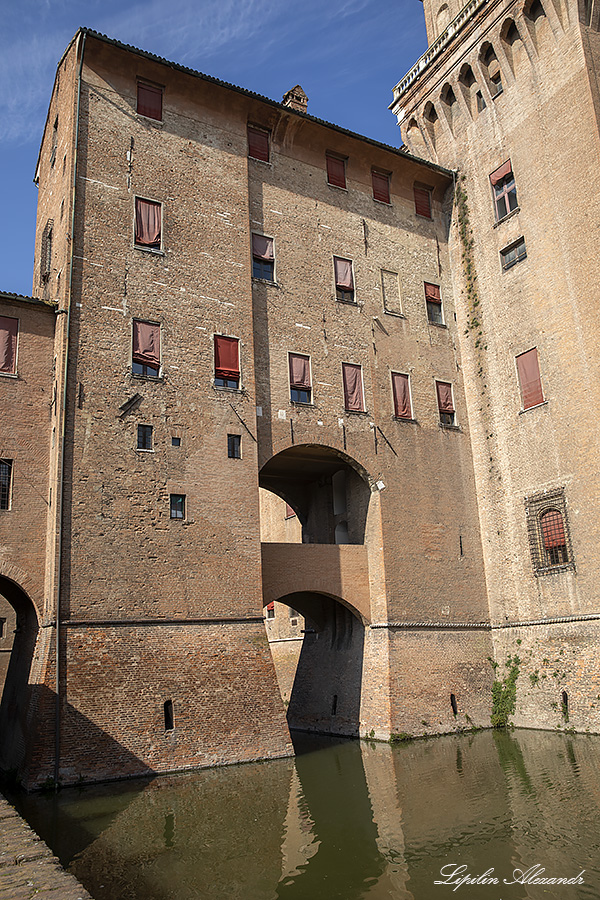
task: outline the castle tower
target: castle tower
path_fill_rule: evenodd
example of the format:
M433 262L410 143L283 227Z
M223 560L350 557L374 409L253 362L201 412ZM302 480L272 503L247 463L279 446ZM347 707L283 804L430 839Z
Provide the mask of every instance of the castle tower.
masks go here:
M450 236L461 351L470 421L494 641L502 676L515 669L514 656L520 657L515 724L598 730L600 604L598 600L600 449L596 425L599 398L597 224L600 219L598 108L598 85L593 73L600 48L598 8L571 0L472 0L459 10L442 0L424 0L429 49L394 89L393 109L409 150L456 170L455 204Z

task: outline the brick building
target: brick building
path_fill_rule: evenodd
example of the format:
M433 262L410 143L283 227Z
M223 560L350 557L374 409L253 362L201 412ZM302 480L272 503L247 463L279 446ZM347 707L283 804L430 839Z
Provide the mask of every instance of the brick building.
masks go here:
M468 4L450 23L426 1L431 48L394 94L409 150L392 148L312 117L299 84L278 103L91 32L79 30L58 66L38 163L39 198L33 298L0 295L5 434L0 504L0 590L17 626L3 693L1 763L32 786L51 778L70 783L291 754L288 726L351 735L430 734L490 723L493 652L500 661L524 645L532 677L518 695L517 722L559 726L566 701L575 727L598 727L585 668L592 656L594 495L584 411L591 401L580 376L591 335L577 326L591 297L562 270L548 277L556 240L573 251L573 271L580 280L593 277L581 264L593 229L562 234L569 192L558 167L544 193L545 212L558 205L554 234L524 202L544 181L525 169L525 154L566 102L555 83L526 119L529 94L499 68L505 97L494 99L474 60L468 94L461 59L467 39L478 55L489 16L516 4ZM552 14L549 31L535 6L526 15L536 62L549 45L548 71L566 76L569 52L580 62L579 91L587 68L573 11ZM560 674L544 685L540 665L560 653ZM597 152L593 96L589 87L588 144ZM501 125L512 89L520 119ZM575 476L585 469L588 490Z

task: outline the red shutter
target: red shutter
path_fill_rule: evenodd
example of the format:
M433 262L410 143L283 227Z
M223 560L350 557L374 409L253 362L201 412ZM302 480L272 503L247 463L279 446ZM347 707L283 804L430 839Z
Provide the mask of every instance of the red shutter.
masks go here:
M512 173L512 168L510 159L501 166L490 175L490 179L492 186L495 186L505 179L508 175Z
M16 370L17 336L18 336L18 318L0 316L0 372L7 374L14 374Z
M161 121L162 119L162 98L163 92L161 88L146 84L138 83L137 88L137 110L138 114Z
M262 235L253 233L252 236L252 253L255 258L269 261L274 260L273 239Z
M274 610L274 602L270 602L266 607L267 610L272 611Z
M140 198L135 198L135 243L142 246L146 246L156 248L160 248L161 240L161 204L157 202L147 200Z
M360 365L356 365L344 363L342 365L344 396L345 409L352 411L364 411L362 377L362 370Z
M431 219L432 218L431 209L431 200L430 191L424 188L414 187L415 210L417 215Z
M428 283L424 283L425 295L427 301L436 303L441 304L441 295L439 286Z
M353 290L354 286L353 284L352 261L342 258L334 257L334 265L336 286L345 290Z
M390 204L390 193L389 176L373 171L372 170L373 199Z
M412 413L410 400L409 379L407 375L396 373L392 373L392 379L394 402L394 406L395 416L399 418L403 418L412 419Z
M290 386L297 389L306 390L310 390L311 386L310 373L310 362L308 356L290 353L289 358Z
M264 161L269 163L269 135L267 132L248 126L247 130L248 140L248 152L250 157Z
M553 509L545 513L541 517L540 522L542 530L544 549L546 550L565 546L566 544L563 519L561 513L557 510Z
M455 413L453 402L452 393L452 387L450 383L436 382L436 386L439 411L445 413Z
M222 336L215 335L214 340L215 368L215 377L226 379L239 379L239 343L238 339Z
M346 184L345 161L337 157L326 155L327 176L327 180L329 184L343 188L346 188Z
M541 404L544 400L540 376L537 349L533 349L522 354L516 358L521 390L523 405L523 409L528 409L534 406Z
M160 325L155 323L133 320L133 338L132 361L144 365L148 365L154 368L160 368Z
M295 510L291 507L289 503L286 502L286 506L285 517L287 519L297 516Z

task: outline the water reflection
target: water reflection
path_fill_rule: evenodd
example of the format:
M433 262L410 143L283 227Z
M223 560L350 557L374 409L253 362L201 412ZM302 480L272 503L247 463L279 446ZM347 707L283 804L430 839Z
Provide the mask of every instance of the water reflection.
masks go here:
M297 758L211 770L191 775L64 791L57 796L30 795L11 798L64 862L98 900L187 900L193 898L261 900L360 900L428 900L432 897L462 897L471 900L540 900L552 897L574 900L600 897L599 837L600 833L600 738L531 732L483 733L396 746L302 736L297 739ZM575 877L584 869L584 885L503 884L516 867L524 871L536 865L546 867L541 877ZM500 885L434 885L442 868L462 865L474 877L493 869Z

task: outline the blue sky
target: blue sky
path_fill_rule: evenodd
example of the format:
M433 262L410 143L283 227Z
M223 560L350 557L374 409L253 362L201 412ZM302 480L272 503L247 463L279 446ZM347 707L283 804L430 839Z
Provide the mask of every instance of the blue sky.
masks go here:
M0 289L28 295L32 292L33 249L37 191L32 181L56 65L77 27L85 26L187 66L278 100L290 88L300 82L309 97L309 113L397 147L400 141L399 129L387 107L392 98L392 89L426 48L422 2L415 0L305 0L301 3L283 0L132 0L0 0L3 31L0 35L0 175L4 205L0 237L3 262L0 272Z

